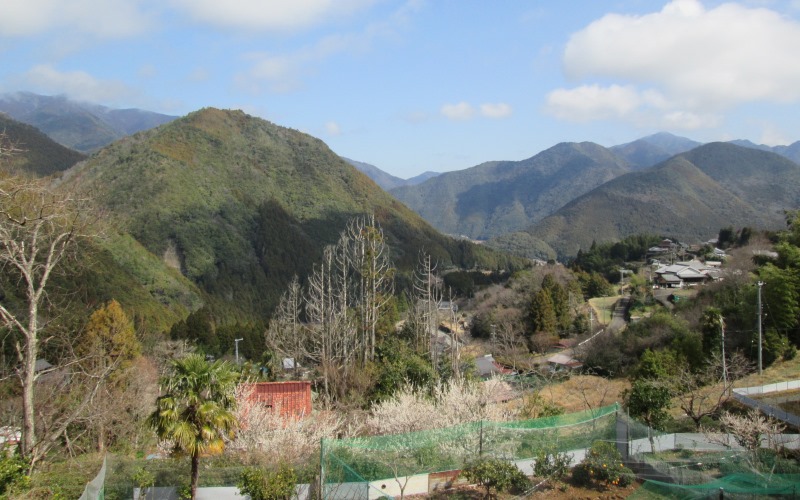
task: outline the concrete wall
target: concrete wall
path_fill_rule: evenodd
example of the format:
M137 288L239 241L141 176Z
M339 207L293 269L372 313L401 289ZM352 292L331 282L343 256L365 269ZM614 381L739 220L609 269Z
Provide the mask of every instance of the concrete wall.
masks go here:
M733 398L749 407L758 409L767 415L796 427L800 427L800 416L787 412L782 409L750 397L772 393L794 390L800 389L800 380L781 382L767 385L744 388L737 388L733 389Z

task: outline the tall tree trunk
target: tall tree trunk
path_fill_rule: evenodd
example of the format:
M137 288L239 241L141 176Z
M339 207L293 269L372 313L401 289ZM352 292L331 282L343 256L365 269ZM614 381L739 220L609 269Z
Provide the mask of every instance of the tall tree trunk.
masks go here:
M36 375L36 360L38 356L38 341L36 333L38 329L37 319L38 313L38 296L36 300L31 300L29 304L27 331L23 332L25 337L25 352L23 361L23 414L22 443L21 455L25 458L30 458L33 454L33 449L36 442L35 433L34 390Z
M196 499L197 495L197 491L199 474L199 451L193 451L191 458L191 498L192 500Z

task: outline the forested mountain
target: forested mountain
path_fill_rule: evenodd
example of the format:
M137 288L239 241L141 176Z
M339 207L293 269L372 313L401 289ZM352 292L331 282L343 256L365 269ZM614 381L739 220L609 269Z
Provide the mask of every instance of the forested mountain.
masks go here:
M441 174L434 172L425 172L417 176L407 179L402 179L387 173L375 166L370 164L342 157L346 161L363 173L369 177L384 190L388 191L397 187L418 184Z
M4 133L8 142L18 151L8 159L11 167L22 173L28 173L37 176L45 176L57 172L65 170L84 158L85 155L58 144L43 133L34 127L20 122L0 113L0 132Z
M633 165L639 168L645 168L653 166L673 156L690 150L701 145L701 143L685 138L662 132L642 138L632 142L611 147L610 150L626 159Z
M795 162L800 162L800 141L797 141L787 146L787 145L768 146L763 144L756 144L748 140L734 140L730 143L749 148L773 152L785 157Z
M378 186L387 191L406 184L405 180L387 173L375 166L368 163L358 161L343 157L341 158L350 164L373 180Z
M89 193L120 230L130 233L142 246L188 277L208 294L211 305L227 317L262 318L270 311L294 274L305 276L319 258L325 245L334 243L350 218L374 212L392 248L394 264L407 273L417 264L420 249L442 264L504 266L508 259L482 247L444 237L315 138L241 113L207 108L154 129L117 141L62 175L64 185Z
M489 162L461 171L444 173L419 185L396 188L390 192L410 207L438 229L449 234L465 235L474 238L488 238L520 230L549 215L569 201L613 178L630 171L630 165L623 159L602 146L588 142L559 144L526 160Z
M16 120L29 124L37 128L59 143L72 149L86 153L92 152L122 137L169 122L176 117L137 109L113 109L94 104L75 101L63 96L47 96L24 92L2 94L0 98L0 110Z
M717 234L721 227L779 228L784 225L784 209L797 209L800 198L800 166L774 153L745 148L728 143L711 143L674 157L652 168L623 175L574 200L553 214L534 225L522 235L507 235L492 243L500 247L519 247L516 241L545 242L560 257L572 256L581 248L586 249L595 241L615 241L632 234L643 233L669 235L688 242L704 241Z

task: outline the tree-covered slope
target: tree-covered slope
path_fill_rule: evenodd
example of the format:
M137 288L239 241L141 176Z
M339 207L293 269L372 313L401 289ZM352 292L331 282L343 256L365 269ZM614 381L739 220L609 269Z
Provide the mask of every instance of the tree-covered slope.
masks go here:
M641 138L633 142L611 147L610 150L628 160L630 163L638 168L645 168L653 166L675 155L688 151L701 145L701 143L692 140L667 133L663 132Z
M404 186L390 192L418 213L435 227L446 233L465 235L474 238L487 238L523 229L549 215L566 203L605 182L629 171L627 162L607 149L592 142L559 144L526 160L518 161L488 162L462 171L445 173L416 186Z
M0 132L4 133L7 141L19 151L7 159L11 168L16 169L19 173L32 174L36 176L46 176L69 168L79 161L85 158L83 154L63 146L52 140L46 135L32 126L20 122L0 113Z
M57 142L72 149L86 153L94 151L122 137L169 122L175 117L138 109L125 109L119 110L89 103L75 101L63 96L48 96L25 92L17 92L0 95L0 110L15 119L36 127Z
M704 241L718 233L721 227L777 228L784 223L783 209L797 209L800 186L800 166L772 153L743 148L730 144L717 143L703 146L673 158L653 168L627 174L607 183L571 202L551 216L539 222L527 231L531 239L546 242L561 258L574 255L579 248L588 248L593 241L615 241L632 234L643 233L674 236L684 241Z
M373 212L388 238L396 265L407 270L415 265L422 248L441 263L471 266L477 262L495 266L502 257L486 249L445 237L335 154L319 139L241 113L208 108L198 111L164 126L115 142L64 175L64 182L91 193L98 204L146 248L206 290L218 308L243 317L262 317L269 312L294 274L306 275L327 244L333 244L350 218Z

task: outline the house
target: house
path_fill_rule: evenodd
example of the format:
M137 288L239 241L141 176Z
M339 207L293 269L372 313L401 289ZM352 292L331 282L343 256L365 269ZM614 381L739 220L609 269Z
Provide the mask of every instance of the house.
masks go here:
M487 379L497 375L508 375L512 373L512 370L504 367L495 361L492 354L486 354L475 359L476 370L479 377L483 379Z
M252 389L249 398L268 407L278 410L283 417L301 418L310 415L312 411L311 390L311 381L288 381L286 382L260 382L248 384Z
M0 457L11 454L16 448L21 441L22 432L20 428L9 426L2 426L0 429Z
M559 353L549 357L547 361L550 365L551 371L567 370L580 369L583 365L581 362L567 355Z
M507 402L518 398L520 395L519 391L515 390L509 382L497 379L490 379L482 382L482 384L488 397L488 403L498 404Z
M717 268L702 263L696 260L680 262L675 264L663 266L654 271L655 275L654 282L658 285L669 288L681 288L685 286L692 286L705 283L719 278L719 272Z

